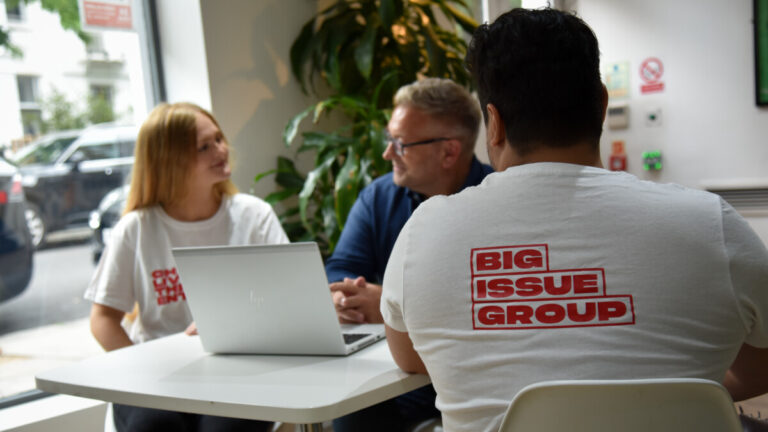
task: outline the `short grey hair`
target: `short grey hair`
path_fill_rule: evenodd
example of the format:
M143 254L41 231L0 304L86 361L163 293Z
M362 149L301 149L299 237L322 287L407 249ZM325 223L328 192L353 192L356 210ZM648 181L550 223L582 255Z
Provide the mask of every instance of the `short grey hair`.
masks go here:
M449 79L439 78L424 78L402 87L397 92L394 97L394 106L408 106L416 108L437 119L443 121L455 129L465 151L473 151L478 134L481 118L481 113L478 101L463 87Z

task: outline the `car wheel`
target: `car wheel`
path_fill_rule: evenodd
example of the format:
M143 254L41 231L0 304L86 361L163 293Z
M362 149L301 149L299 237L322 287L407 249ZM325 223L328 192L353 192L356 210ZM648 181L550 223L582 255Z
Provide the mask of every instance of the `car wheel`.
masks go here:
M46 226L39 209L39 207L34 204L28 203L25 210L25 215L34 248L37 249L41 248L45 244Z

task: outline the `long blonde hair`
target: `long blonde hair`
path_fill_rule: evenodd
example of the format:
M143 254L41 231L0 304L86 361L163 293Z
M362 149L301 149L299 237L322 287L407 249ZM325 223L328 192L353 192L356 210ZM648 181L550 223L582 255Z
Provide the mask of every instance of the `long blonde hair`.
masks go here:
M197 105L189 103L179 103L171 104L163 103L154 108L140 129L135 148L135 158L130 189L124 213L134 210L155 205L172 204L184 198L188 193L186 179L190 168L196 157L197 134L196 117L197 113L207 116L220 130L221 128L212 114ZM238 193L235 185L228 179L214 185L214 192L217 198Z

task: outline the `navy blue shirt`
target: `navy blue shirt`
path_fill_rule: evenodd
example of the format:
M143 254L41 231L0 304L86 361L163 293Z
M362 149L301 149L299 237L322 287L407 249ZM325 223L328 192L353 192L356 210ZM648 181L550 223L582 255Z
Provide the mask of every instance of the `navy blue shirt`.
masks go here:
M349 214L339 240L333 253L326 263L326 271L329 282L341 281L344 277L355 278L362 275L369 283L381 284L388 260L399 233L411 215L423 200L423 196L407 188L398 186L393 181L391 172L378 178L361 191ZM479 184L493 169L489 166L481 163L473 156L469 174L461 189Z

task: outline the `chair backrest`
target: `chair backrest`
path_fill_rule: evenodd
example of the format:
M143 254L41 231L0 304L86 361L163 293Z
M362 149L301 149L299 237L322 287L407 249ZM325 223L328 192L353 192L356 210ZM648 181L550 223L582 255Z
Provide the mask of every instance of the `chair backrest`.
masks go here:
M688 432L741 432L741 426L731 397L722 385L713 381L687 378L677 379L555 381L537 383L527 386L514 397L502 422L499 432Z

